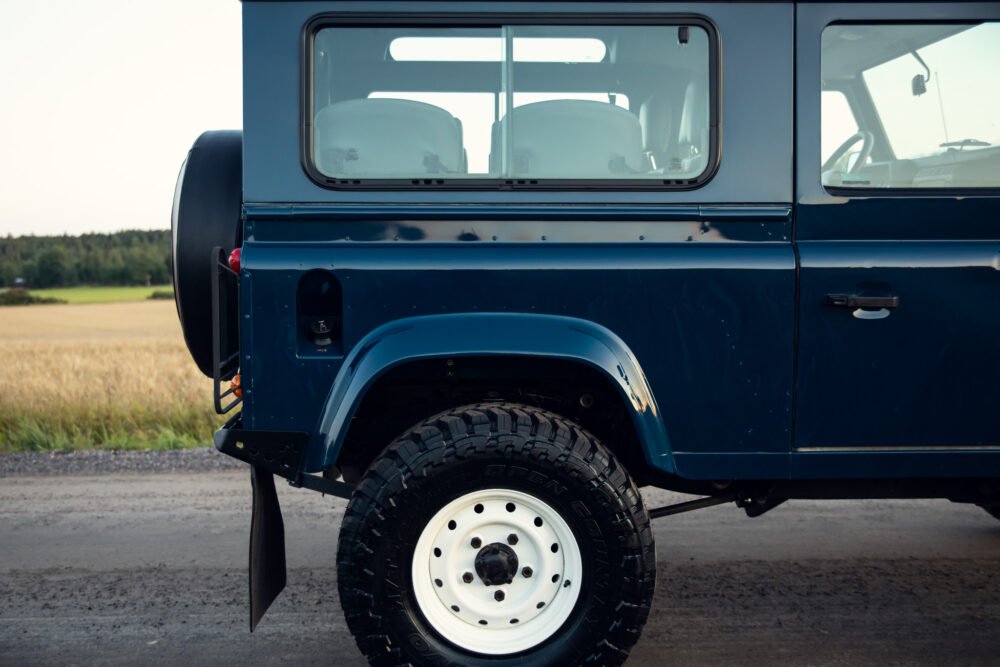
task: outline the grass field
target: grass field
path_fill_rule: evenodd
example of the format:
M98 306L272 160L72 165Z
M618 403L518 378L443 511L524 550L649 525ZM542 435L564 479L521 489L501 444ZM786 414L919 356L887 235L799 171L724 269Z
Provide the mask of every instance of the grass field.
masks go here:
M212 382L198 372L184 345L173 301L126 303L38 305L3 308L0 312L0 452L92 448L173 448L208 443L222 419L213 413L211 397Z
M31 294L43 297L56 298L72 304L85 304L142 301L146 299L155 291L172 291L172 286L168 285L140 287L89 287L85 286L77 287L45 289L30 289Z

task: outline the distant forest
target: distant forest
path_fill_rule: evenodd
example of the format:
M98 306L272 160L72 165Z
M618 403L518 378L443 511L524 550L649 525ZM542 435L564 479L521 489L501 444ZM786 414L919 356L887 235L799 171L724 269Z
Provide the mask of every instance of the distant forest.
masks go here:
M108 234L86 234L79 236L42 236L0 237L0 288L14 286L16 278L25 279L29 288L63 287L78 285L126 285L165 284L170 282L170 230L156 230L152 231L125 231Z

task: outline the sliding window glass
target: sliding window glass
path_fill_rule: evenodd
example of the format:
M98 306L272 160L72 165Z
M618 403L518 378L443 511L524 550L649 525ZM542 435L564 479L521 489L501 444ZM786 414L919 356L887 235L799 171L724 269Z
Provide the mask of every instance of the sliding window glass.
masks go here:
M306 144L314 177L335 185L452 183L487 186L512 182L525 185L577 181L663 185L694 185L711 169L716 139L712 67L712 38L705 26L691 25L537 25L424 27L323 25L312 35L311 72L312 90L306 122Z

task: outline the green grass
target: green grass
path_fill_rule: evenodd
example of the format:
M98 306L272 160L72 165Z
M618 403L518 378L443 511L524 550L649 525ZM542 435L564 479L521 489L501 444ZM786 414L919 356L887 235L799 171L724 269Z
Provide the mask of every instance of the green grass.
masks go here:
M156 291L172 291L172 287L167 285L143 287L79 287L44 289L31 289L30 293L41 297L56 298L74 304L108 303L115 302L142 301L148 298Z
M170 301L149 301L66 306L7 308L0 312L0 454L11 452L89 449L169 449L210 444L213 432L224 420L213 412L211 380L203 376L192 361L182 337L175 309Z
M85 424L68 427L45 420L21 419L13 423L5 424L0 419L0 454L30 451L69 451L89 449L124 450L160 450L210 446L212 433L219 425L213 415L188 414L176 415L175 425L162 425L162 415L157 415L157 424L148 429L136 428L136 424L120 424L113 426Z

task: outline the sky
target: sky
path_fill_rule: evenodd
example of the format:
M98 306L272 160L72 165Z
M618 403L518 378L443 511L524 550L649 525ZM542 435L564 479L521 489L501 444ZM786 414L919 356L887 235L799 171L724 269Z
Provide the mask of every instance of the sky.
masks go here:
M0 0L0 235L81 233L168 227L176 175L190 145L203 130L241 128L241 6L238 0ZM994 77L1000 42L1000 26L993 24L971 30L962 38L923 49L936 74L923 97L914 99L908 89L909 78L922 70L908 56L873 70L871 84L892 93L875 91L896 148L906 155L930 152L945 138L942 111L947 115L948 138L1000 141L1000 121L995 113L997 89L983 89L980 82ZM855 129L852 119L828 113L824 119L824 149L828 152ZM988 56L968 61L968 50ZM936 93L939 81L945 92L943 104ZM920 142L902 146L910 138Z
M914 97L911 86L912 77L918 74L925 75L925 70L912 55L907 54L872 68L863 75L896 157L906 159L941 153L941 143L971 139L988 142L994 146L1000 144L1000 116L995 112L1000 105L1000 89L997 85L997 67L1000 62L1000 23L984 23L955 34L919 50L920 55L932 70L924 95ZM829 91L824 94L822 152L824 161L845 140L857 131L857 125L842 93ZM880 31L886 41L899 39L911 30L906 26L883 26ZM852 27L845 25L826 28L831 31L849 31ZM853 149L860 149L860 141Z
M241 38L240 3L236 0L0 0L0 231L0 235L82 233L96 231L169 228L172 197L178 171L189 147L203 130L242 127Z

